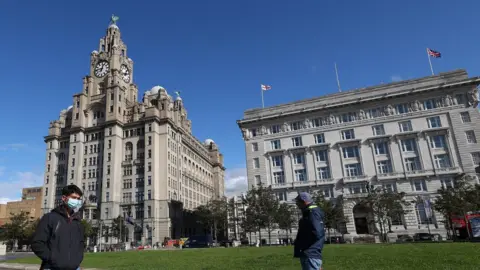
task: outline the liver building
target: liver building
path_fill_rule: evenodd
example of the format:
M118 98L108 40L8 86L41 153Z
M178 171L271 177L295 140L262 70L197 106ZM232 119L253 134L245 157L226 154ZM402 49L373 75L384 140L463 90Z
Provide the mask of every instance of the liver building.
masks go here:
M82 214L95 225L103 225L105 231L112 227L112 220L119 217L126 218L130 221L120 240L107 233L102 234L99 239L103 244L116 243L120 241L149 243L153 244L163 241L164 237L176 238L201 233L188 216L189 211L213 198L218 198L224 195L224 174L223 157L214 141L208 138L203 144L192 135L191 122L187 116L187 111L178 92L176 98L168 94L165 88L157 85L144 93L142 102L138 102L138 88L133 82L134 63L128 56L127 46L122 42L120 30L116 23L117 17L113 17L104 37L100 39L99 48L91 53L89 75L84 77L81 91L73 96L73 105L60 112L59 119L51 122L45 141L47 146L44 185L43 212L47 213L61 202L61 190L65 185L75 184L84 190L85 209Z

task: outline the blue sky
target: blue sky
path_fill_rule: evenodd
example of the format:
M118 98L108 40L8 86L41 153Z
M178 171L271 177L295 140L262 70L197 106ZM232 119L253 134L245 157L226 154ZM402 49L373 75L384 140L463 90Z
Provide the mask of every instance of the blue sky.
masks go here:
M155 85L162 85L172 93L174 89L180 90L193 124L194 134L200 139L212 138L218 143L225 156L225 164L228 169L227 187L230 191L245 188L245 157L243 141L236 123L245 109L261 106L260 83L272 85L272 90L264 94L266 106L322 95L336 91L334 61L338 64L342 89L350 89L429 75L430 71L425 50L429 47L442 53L442 59L433 59L435 72L464 68L472 75L480 75L477 52L480 46L478 19L479 1L431 1L405 0L397 1L365 0L307 0L289 1L283 0L201 1L197 0L155 1L35 1L5 0L0 2L0 83L1 87L0 110L4 129L0 134L0 200L18 198L21 186L41 184L45 158L43 136L47 134L49 121L56 119L60 110L72 104L72 95L81 90L81 78L88 73L90 52L98 47L98 40L104 35L112 12L120 17L118 24L135 65L134 80L142 93Z

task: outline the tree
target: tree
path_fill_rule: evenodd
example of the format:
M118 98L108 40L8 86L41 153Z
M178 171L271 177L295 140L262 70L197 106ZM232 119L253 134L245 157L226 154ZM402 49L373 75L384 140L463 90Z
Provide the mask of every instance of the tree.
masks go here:
M347 217L344 215L343 206L343 197L340 196L334 199L326 199L321 192L314 192L313 197L314 203L321 208L324 213L324 225L328 235L328 239L330 240L330 233L332 229L339 231L343 234L343 230L340 227L345 225L348 221Z
M84 219L81 222L82 225L84 230L84 237L85 243L89 237L96 235L96 228L93 227L91 223L91 222L88 221Z
M470 211L478 211L480 208L480 185L471 186L472 179L473 180L471 176L463 174L459 176L455 179L454 187L448 188L443 187L437 191L438 195L433 203L433 208L443 215L447 229L455 237L454 228L452 222L453 217L458 216L465 218L465 214ZM468 224L468 219L464 221Z
M29 212L20 211L22 212L15 214L11 213L10 221L3 225L3 229L0 238L4 241L8 241L12 243L15 248L19 241L23 241L28 240L32 237L33 233L35 230L33 227L36 220L29 216Z
M126 227L125 221L123 217L119 215L118 217L112 220L111 228L110 228L109 232L109 236L119 239L122 243L126 238L127 226Z
M405 207L411 204L405 200L405 193L391 192L379 187L377 188L371 188L368 195L362 202L366 207L372 211L375 220L380 227L380 234L382 241L386 241L386 236L388 231L386 229L389 225L393 217L402 216L408 212L405 209Z
M195 209L194 213L197 217L199 222L209 229L211 235L214 235L216 240L219 240L219 231L227 232L227 224L228 218L227 207L227 203L225 198L221 198L223 199L218 199L209 201L206 205L201 205Z
M276 215L275 220L278 225L279 229L287 231L286 232L286 236L288 240L289 238L289 233L291 229L296 221L295 214L296 216L296 208L295 210L293 205L286 203L281 203L278 208Z

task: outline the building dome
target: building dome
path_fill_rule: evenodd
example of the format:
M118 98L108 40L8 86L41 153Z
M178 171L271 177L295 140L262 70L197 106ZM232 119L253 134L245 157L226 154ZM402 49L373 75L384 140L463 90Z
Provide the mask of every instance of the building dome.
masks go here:
M93 55L97 55L98 53L98 51L96 50L94 50L90 53Z
M150 91L152 95L155 94L159 94L157 93L161 90L166 91L166 89L161 86L157 86L159 85L152 87Z
M182 98L179 96L177 96L176 99L178 101L182 101Z
M147 96L151 94L151 92L150 91L146 91L144 94L144 95L148 95Z
M208 146L212 144L212 143L216 143L211 139L206 139L204 142L204 144Z
M69 111L73 109L73 106L71 104L67 109L67 111Z
M117 25L116 24L112 24L108 27L111 28L119 29Z

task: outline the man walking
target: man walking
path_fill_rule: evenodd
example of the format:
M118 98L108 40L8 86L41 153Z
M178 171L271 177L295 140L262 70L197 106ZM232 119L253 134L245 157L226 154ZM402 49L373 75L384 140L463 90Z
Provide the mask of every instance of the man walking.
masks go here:
M323 248L325 235L324 230L324 221L323 223L324 214L322 210L317 206L313 204L312 196L305 192L300 192L295 200L297 206L302 212L302 217L299 222L299 226L296 239L294 243L294 257L300 258L300 262L303 270L320 270L322 265L322 250Z
M81 223L80 210L82 206L81 196L83 195L79 187L75 185L68 185L62 189L62 204L50 212L42 217L36 229L31 247L34 252L42 261L41 270L73 270L78 269L83 260L84 244L84 229Z

